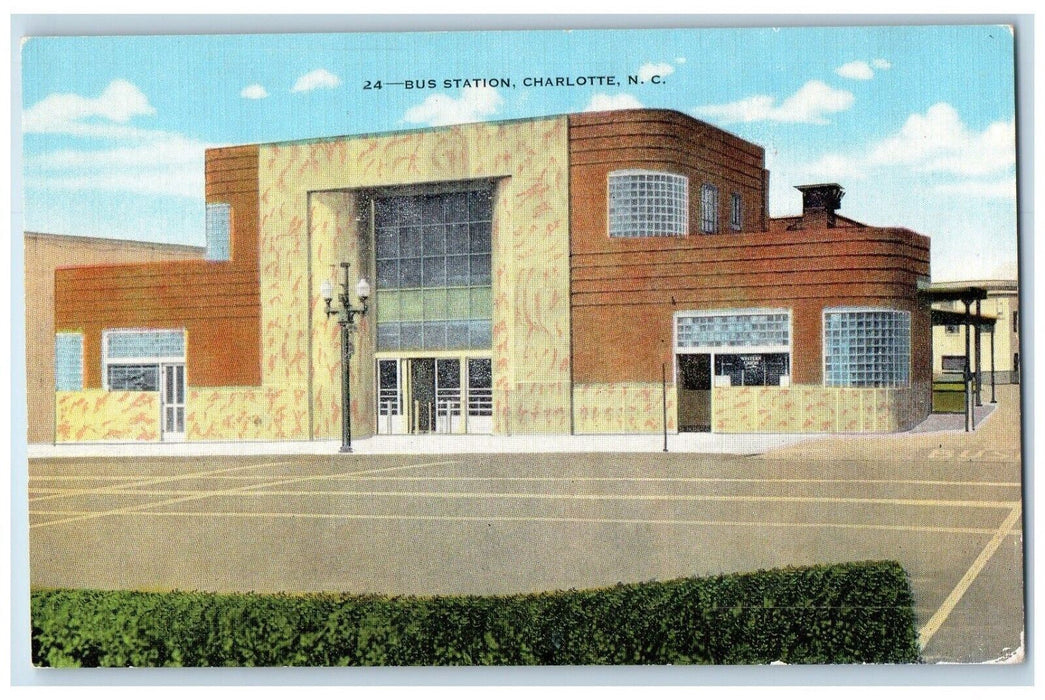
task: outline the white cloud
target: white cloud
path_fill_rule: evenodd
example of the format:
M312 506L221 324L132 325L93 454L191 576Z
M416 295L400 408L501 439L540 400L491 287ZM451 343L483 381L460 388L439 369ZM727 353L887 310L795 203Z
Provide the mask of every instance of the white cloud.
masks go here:
M142 194L163 195L200 199L204 192L204 150L215 145L188 138L181 135L155 131L153 140L106 149L65 149L39 155L26 161L26 188L83 191L118 191Z
M134 116L153 116L157 112L138 88L125 80L115 80L96 98L73 94L52 94L23 112L23 122L25 133L58 134L86 138L102 138L115 144L108 148L94 149L72 147L25 157L25 183L27 188L72 191L119 191L146 194L200 198L204 190L204 150L212 145L176 133L127 125Z
M299 77L291 89L291 92L306 92L321 88L334 88L341 84L339 77L324 69L320 68Z
M638 71L638 75L641 81L648 82L652 77L657 76L663 78L674 72L674 67L670 64L665 62L657 63L647 62L640 67Z
M240 93L241 97L254 100L263 99L270 95L262 85L256 83L247 86L242 89Z
M827 153L815 161L794 165L791 169L806 180L827 181L843 181L863 179L867 177L864 166L858 158L843 154Z
M495 88L487 87L464 88L459 98L454 98L442 93L428 96L423 102L408 109L404 114L403 122L425 124L436 126L482 121L486 117L495 114L503 105L504 99Z
M845 78L857 80L871 80L874 76L874 72L869 64L863 61L852 61L841 66L835 70L836 74Z
M144 166L153 166L157 164L170 165L202 163L203 150L213 146L176 134L162 136L150 142L102 150L81 150L65 149L36 156L32 162L34 167L45 170L52 170L72 168L94 169L111 167L120 168Z
M847 110L851 107L855 99L852 93L844 90L833 88L819 80L811 80L778 104L775 98L764 95L755 95L730 103L697 107L693 111L699 115L718 120L724 123L741 122L774 121L779 122L824 124L828 123L825 115Z
M933 190L938 193L956 195L963 197L973 197L983 199L995 199L1014 200L1016 195L1016 181L1014 176L991 180L965 180L949 183L942 183L935 186Z
M880 70L887 70L891 68L892 64L888 60L881 58L877 58L872 61L872 65L875 69Z
M724 123L765 121L771 119L770 115L774 108L775 99L765 95L754 95L730 103L702 106L693 110L700 115L719 120Z
M583 111L588 112L606 111L641 108L644 106L639 100L629 93L619 93L615 95L611 95L604 93L595 93Z
M70 93L57 93L49 95L22 112L22 124L24 133L55 133L91 136L127 135L136 132L133 127L113 126L125 124L134 116L153 116L156 112L147 98L136 86L125 80L117 79L112 81L98 97L92 98ZM102 119L104 123L84 122L91 119Z
M25 183L27 189L70 191L80 192L89 191L117 191L138 194L183 197L202 201L204 193L204 182L201 155L199 167L178 169L156 168L121 172L111 171L86 175L26 176Z
M947 103L936 103L923 114L912 114L898 132L880 142L871 150L870 161L881 164L902 164L926 172L942 172L965 176L979 176L1003 171L1015 165L1015 121L990 123L982 132L971 131L962 121L955 108Z

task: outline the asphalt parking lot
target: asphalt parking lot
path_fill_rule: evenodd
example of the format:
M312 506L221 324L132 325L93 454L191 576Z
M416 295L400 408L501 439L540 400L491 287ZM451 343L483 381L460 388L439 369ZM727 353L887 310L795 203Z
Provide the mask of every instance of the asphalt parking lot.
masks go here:
M887 558L900 560L912 577L926 661L983 661L1004 656L1020 645L1023 622L1022 553L1019 461L939 459L939 449L870 459L793 455L750 456L639 454L228 457L89 459L33 459L30 464L30 565L32 587L89 587L155 590L326 591L402 593L486 593L547 590L815 563Z

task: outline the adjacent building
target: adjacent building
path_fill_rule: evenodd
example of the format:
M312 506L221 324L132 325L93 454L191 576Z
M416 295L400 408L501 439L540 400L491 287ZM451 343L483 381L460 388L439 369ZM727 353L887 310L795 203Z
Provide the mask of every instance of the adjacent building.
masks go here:
M1020 381L1020 324L1018 283L1014 280L973 280L969 281L934 283L931 288L935 291L944 291L964 287L974 287L986 290L986 298L979 302L979 314L994 320L992 338L989 332L980 334L981 349L978 369L975 364L976 352L970 352L970 372L980 372L982 384L989 385L992 379L992 361L991 348L993 343L993 379L996 384L1014 384ZM945 379L963 375L965 359L965 325L957 322L933 326L933 372L935 377ZM965 306L961 301L933 302L934 309L964 314ZM970 348L975 348L975 331L970 337ZM976 314L975 303L970 312Z
M920 292L929 282L929 239L906 229L869 226L837 214L844 191L835 183L802 186L803 214L775 221L768 216L768 173L762 148L676 111L640 109L212 149L206 152L207 260L58 269L55 284L58 375L82 378L56 387L56 440L303 440L336 438L340 434L342 365L337 321L327 316L320 289L324 280L338 281L341 262L372 284L368 313L358 322L350 368L352 433L626 434L688 431L743 432L870 432L904 430L928 414L933 370L929 303Z
M62 267L94 265L107 265L130 262L165 261L202 258L205 249L199 247L102 238L96 238L33 232L25 232L23 236L26 346L27 428L28 443L47 443L55 441L55 387L82 386L81 380L66 376L55 382L56 347L61 354L69 351L69 340L55 335L55 270ZM60 364L64 371L75 371L82 363L62 356ZM81 352L73 349L76 358Z

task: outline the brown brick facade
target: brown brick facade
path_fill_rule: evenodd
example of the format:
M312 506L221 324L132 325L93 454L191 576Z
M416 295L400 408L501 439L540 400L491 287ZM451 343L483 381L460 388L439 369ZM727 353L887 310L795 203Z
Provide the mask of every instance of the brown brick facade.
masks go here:
M206 203L229 203L232 213L231 259L224 262L193 260L67 268L55 271L55 330L84 332L84 388L101 388L101 333L112 328L184 328L187 333L187 375L190 386L243 386L260 384L260 315L258 261L258 147L252 146L208 150L206 157Z
M571 194L571 298L574 383L659 382L662 362L672 367L674 312L684 310L763 307L791 308L793 325L792 383L819 384L822 380L822 309L837 306L873 306L912 311L912 382L929 379L930 360L928 308L917 302L918 280L929 276L929 240L904 229L853 226L788 231L783 225L770 228L764 207L766 183L763 150L708 125L675 112L641 110L570 116ZM631 168L660 170L688 176L690 193L689 236L656 238L609 238L607 226L607 177L611 171ZM719 189L719 234L700 234L700 186L709 181ZM744 230L732 233L729 227L729 194L739 190L744 201Z

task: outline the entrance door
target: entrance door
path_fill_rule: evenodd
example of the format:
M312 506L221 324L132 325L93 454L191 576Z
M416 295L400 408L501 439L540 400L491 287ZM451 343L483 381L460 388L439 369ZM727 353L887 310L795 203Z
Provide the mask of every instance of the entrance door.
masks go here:
M460 432L463 425L461 417L461 362L457 359L437 359L436 364L436 398L437 414L436 425L438 433L455 433Z
M678 354L678 423L680 432L711 432L711 354Z
M185 364L163 364L161 368L161 415L162 437L163 441L181 441L185 439Z
M412 433L428 433L434 431L437 416L436 405L436 376L435 359L429 358L409 359L411 387L410 421Z
M400 364L398 359L382 359L377 361L378 367L378 433L385 434L399 434L403 432L403 420L402 395L400 377Z

